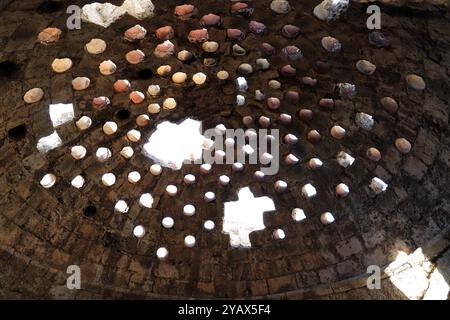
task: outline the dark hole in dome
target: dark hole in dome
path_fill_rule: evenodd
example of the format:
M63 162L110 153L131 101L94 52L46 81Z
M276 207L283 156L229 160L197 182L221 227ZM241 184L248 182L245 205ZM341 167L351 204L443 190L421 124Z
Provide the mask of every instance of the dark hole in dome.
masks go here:
M16 63L12 61L2 61L4 62L0 62L0 77L10 77L17 73L19 69L19 65Z
M45 0L38 6L37 11L39 14L52 13L56 12L62 9L63 8L63 4L64 3L50 0Z
M84 215L87 217L91 217L95 216L95 215L97 212L97 208L95 206L91 205L87 206L84 210Z
M143 69L138 71L137 76L140 79L145 80L150 79L153 75L153 71L150 69Z
M120 120L125 120L129 118L130 116L130 111L125 109L123 109L118 111L117 112L116 114L117 116Z
M14 140L18 140L24 138L27 132L27 129L25 125L23 124L22 124L8 130L8 137Z

